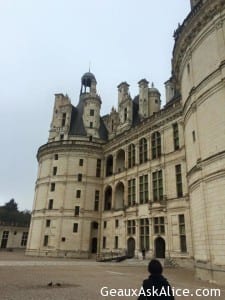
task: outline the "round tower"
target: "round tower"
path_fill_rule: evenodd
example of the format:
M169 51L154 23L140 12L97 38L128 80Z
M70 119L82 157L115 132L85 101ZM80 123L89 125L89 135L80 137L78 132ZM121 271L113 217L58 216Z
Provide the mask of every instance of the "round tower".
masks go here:
M160 96L161 96L158 89L156 88L155 87L153 82L150 89L149 87L149 109L150 115L152 115L160 110L161 102Z
M145 79L143 79L138 82L139 88L139 113L141 118L144 118L149 116L148 98L148 90L149 90L148 86L149 82Z
M99 138L100 118L101 100L99 95L97 95L96 88L97 82L94 75L92 73L88 72L82 76L81 81L81 86L80 101L83 102L83 120L84 126L88 136Z
M225 277L225 247L224 243L225 229L225 195L224 191L225 181L225 117L225 38L225 0L205 0L203 1L191 1L192 11L175 33L175 44L173 52L173 72L181 92L184 115L184 127L187 167L187 174L190 202L194 257L198 278L209 279L224 283Z

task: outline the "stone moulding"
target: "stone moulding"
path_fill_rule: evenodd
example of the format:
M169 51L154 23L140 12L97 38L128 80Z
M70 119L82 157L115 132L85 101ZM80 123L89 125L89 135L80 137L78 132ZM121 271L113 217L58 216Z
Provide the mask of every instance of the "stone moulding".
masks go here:
M180 71L180 67L184 54L194 39L207 24L211 20L225 7L225 0L209 0L205 1L200 1L198 5L193 9L184 21L182 25L178 27L174 34L175 42L173 52L173 70L177 78Z

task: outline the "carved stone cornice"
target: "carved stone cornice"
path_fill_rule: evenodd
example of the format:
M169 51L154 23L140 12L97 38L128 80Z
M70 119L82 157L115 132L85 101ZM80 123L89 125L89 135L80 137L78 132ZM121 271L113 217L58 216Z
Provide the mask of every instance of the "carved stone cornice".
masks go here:
M66 140L62 141L58 141L50 142L41 146L38 150L37 157L38 161L44 155L56 153L57 151L61 152L65 152L73 150L80 151L84 151L88 153L92 151L102 153L102 144L80 140Z
M209 22L212 21L214 17L222 11L225 7L225 0L206 0L204 1L200 1L183 22L174 33L175 43L173 51L173 59L172 63L173 67L173 72L175 75L176 79L178 79L180 70L181 62L187 50L194 39ZM217 22L216 27L221 26L221 22Z

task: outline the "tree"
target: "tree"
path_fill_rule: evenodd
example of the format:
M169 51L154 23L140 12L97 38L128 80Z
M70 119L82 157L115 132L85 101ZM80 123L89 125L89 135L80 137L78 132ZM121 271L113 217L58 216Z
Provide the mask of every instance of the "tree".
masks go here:
M18 212L18 206L14 199L12 198L9 202L5 203L4 207L5 207L6 210L10 212L10 211L13 212Z
M28 211L27 210L23 211L19 211L18 209L18 205L13 198L9 202L5 203L5 205L0 207L0 223L2 223L6 225L17 226L29 226L30 221L31 217L31 213Z

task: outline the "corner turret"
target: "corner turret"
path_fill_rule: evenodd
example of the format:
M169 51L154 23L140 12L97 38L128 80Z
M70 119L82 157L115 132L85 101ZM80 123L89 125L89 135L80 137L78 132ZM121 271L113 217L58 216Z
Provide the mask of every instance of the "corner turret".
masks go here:
M96 89L97 82L95 77L92 73L88 72L83 75L81 79L81 83L80 102L83 102L83 116L82 116L85 129L88 136L93 137L99 138L100 118L101 100L99 95L97 94Z

